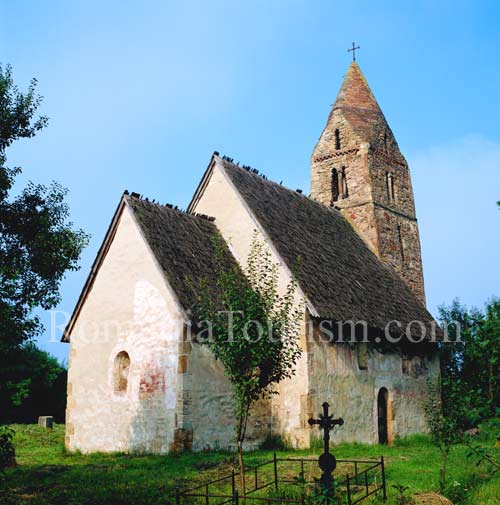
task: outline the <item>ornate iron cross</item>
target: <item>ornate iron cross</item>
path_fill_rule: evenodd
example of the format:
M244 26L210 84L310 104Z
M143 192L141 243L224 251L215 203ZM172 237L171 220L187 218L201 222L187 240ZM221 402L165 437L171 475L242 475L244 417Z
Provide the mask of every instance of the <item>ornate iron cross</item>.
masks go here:
M355 44L356 43L352 42L352 48L348 49L347 52L352 52L353 60L354 61L356 61L355 55L355 51L358 49L360 49L360 46L355 46Z
M343 418L333 419L333 414L329 414L329 404L325 401L322 405L323 409L323 413L316 419L310 418L308 422L310 426L318 425L318 428L323 431L324 453L319 458L319 466L322 471L322 475L320 480L320 484L329 491L333 491L333 478L332 473L336 466L336 459L334 455L329 452L330 431L336 426L342 426L344 423Z

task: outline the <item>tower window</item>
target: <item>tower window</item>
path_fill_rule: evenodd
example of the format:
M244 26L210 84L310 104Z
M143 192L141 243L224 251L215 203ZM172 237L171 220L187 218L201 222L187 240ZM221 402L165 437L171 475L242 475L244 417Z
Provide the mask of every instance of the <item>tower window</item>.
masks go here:
M401 258L404 263L405 259L404 243L402 235L401 225L398 224L398 234Z
M335 132L335 149L338 150L341 148L340 139L340 134L339 129L336 129Z
M387 193L388 201L391 202L395 200L395 187L394 178L393 174L387 172L385 173L386 189Z
M128 376L130 365L130 358L127 352L121 350L116 356L114 361L113 372L113 384L114 392L118 394L123 394L127 391L128 383Z
M339 182L338 173L337 171L334 167L332 170L332 202L334 202L338 200L339 194Z
M348 193L348 189L346 176L346 172L345 167L342 167L342 174L341 178L342 190L342 196L343 198L347 198L349 196Z

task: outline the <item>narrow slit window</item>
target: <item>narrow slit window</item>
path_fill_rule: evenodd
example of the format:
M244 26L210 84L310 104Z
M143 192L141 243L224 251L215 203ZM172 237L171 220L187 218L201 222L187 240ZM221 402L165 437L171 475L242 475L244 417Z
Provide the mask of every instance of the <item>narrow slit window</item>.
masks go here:
M390 180L390 186L391 200L394 201L395 199L395 188L394 177L391 173Z
M342 182L341 180L342 186L342 196L343 198L347 198L349 196L348 193L348 189L346 176L346 172L345 167L342 167Z
M401 225L398 225L398 235L400 248L401 258L404 263L405 259L404 242L405 241L403 241Z
M336 129L335 132L335 148L336 150L340 150L341 146L340 139L340 134L339 129Z
M332 171L332 202L334 202L338 200L339 194L339 182L338 173L337 169L333 168Z
M367 343L362 342L357 344L357 358L358 366L359 370L367 370L368 368L368 363L369 353Z

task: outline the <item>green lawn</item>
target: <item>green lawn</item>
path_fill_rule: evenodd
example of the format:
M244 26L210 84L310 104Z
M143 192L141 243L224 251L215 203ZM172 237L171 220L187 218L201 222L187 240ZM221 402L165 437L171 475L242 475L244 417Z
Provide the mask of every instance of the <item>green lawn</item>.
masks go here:
M165 456L149 456L118 454L109 455L103 454L84 455L65 452L63 446L64 426L57 426L51 431L32 425L15 425L18 467L6 471L0 482L0 505L21 504L111 504L115 505L136 504L147 505L172 503L175 486L191 486L230 472L234 461L234 455L222 452L193 453ZM352 444L335 446L334 452L338 458L374 458L385 455L389 497L388 503L396 503L393 484L409 485L411 493L437 490L440 454L429 442L427 437L420 436L402 440L392 447ZM490 480L485 468L475 466L466 456L467 447L457 446L452 451L449 462L449 482L454 484L454 493L457 497L467 491L464 500L454 502L470 505L500 505L500 473ZM272 458L272 451L257 451L247 454L246 463L252 465ZM279 457L318 456L321 449L313 449L309 451L281 451ZM483 439L480 444L492 448L494 441Z

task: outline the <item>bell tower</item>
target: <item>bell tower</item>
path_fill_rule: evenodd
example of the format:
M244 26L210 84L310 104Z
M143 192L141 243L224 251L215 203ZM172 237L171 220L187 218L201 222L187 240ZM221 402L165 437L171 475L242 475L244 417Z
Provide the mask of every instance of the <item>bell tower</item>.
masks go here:
M373 251L384 261L392 266L425 305L425 297L419 234L409 169L408 165L385 118L358 65L354 60L349 67L324 129L314 149L311 160L311 197L325 205L338 208L349 221Z

